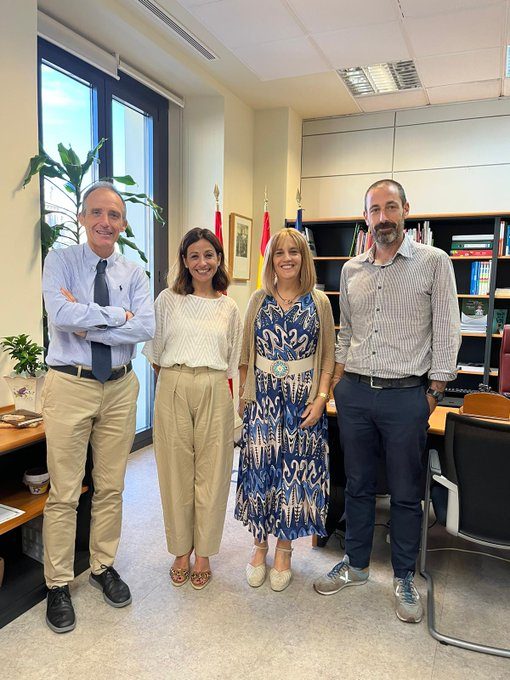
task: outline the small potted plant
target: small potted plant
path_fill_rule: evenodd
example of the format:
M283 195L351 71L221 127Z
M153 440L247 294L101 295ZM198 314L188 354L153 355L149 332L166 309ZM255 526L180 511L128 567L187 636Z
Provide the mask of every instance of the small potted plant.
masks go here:
M41 395L45 372L47 368L41 359L44 353L44 348L31 340L29 336L25 334L14 336L6 336L0 342L0 346L15 362L12 375L4 377L13 395L15 409L24 409L37 413L41 413Z

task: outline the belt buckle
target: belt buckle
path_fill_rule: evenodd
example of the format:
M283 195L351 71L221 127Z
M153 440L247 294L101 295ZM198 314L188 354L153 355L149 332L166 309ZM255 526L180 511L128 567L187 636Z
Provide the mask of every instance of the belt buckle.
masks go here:
M284 360L278 359L272 363L271 368L271 373L274 377L279 378L283 378L287 376L289 372L289 368L288 364Z
M373 382L374 376L370 376L370 387L376 389L383 389L383 387L381 386L375 385Z

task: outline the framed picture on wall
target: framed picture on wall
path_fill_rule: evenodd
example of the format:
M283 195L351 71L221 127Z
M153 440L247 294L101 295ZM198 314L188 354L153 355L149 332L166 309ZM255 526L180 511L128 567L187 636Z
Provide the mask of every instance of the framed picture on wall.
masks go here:
M232 277L235 280L249 280L250 276L251 247L252 235L252 219L234 213L230 213L229 222L229 232L230 254L229 264Z

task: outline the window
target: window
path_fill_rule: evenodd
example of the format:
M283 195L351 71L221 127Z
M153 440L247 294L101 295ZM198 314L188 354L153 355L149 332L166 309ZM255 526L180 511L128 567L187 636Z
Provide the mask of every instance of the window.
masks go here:
M43 40L39 40L39 74L40 140L45 150L53 157L58 157L57 143L70 144L83 162L87 153L103 137L108 140L99 152L100 165L94 164L90 170L90 182L102 177L132 175L138 185L132 189L138 193L145 193L163 208L163 214L167 216L168 192L168 101L124 73L118 81ZM145 267L149 272L154 297L163 289L168 267L168 229L155 222L150 211L140 205L128 203L128 218L138 246L146 253L150 263ZM134 446L140 447L150 442L152 434L153 379L150 367L139 351L134 364L140 383L140 392L137 411L137 435ZM42 188L45 203L63 207L70 204L63 186L46 181ZM136 252L126 248L125 256L143 266Z

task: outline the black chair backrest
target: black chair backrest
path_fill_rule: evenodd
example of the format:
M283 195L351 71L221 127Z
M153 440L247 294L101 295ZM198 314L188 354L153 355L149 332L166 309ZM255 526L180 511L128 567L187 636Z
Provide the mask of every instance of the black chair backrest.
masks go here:
M459 532L477 539L510 547L510 423L490 421L448 412L446 421L445 440L445 458L446 468L442 474L458 485L459 501Z

